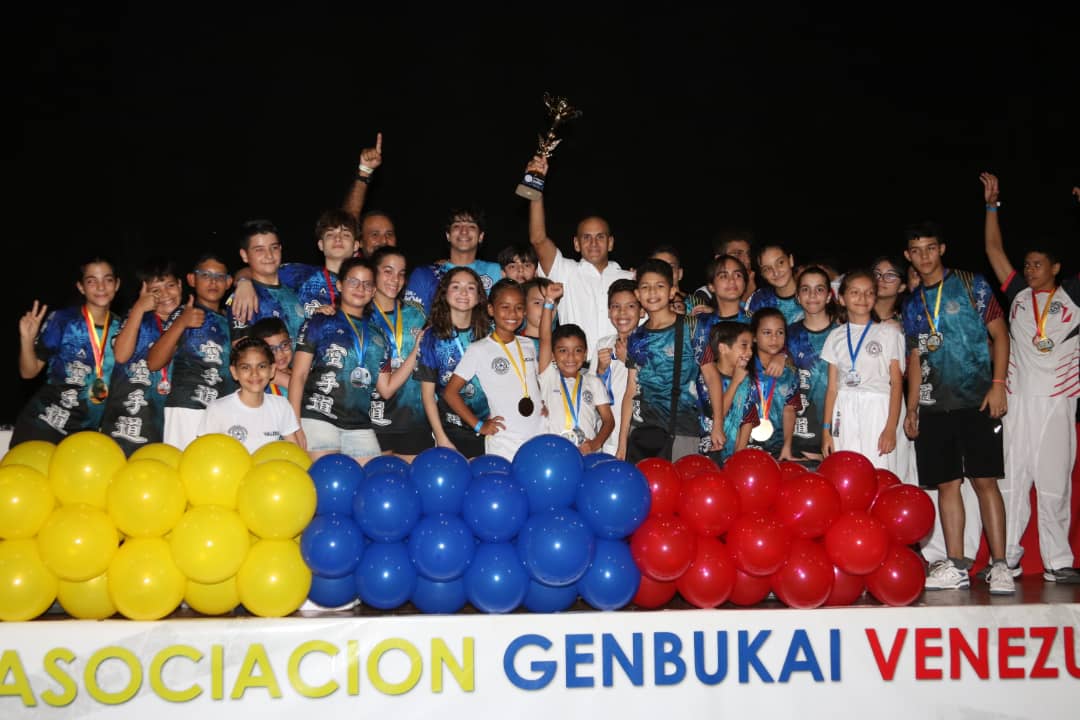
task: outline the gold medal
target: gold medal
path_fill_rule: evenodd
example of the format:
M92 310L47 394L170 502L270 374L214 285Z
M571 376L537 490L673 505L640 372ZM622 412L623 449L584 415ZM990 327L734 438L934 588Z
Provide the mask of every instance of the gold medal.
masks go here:
M91 385L90 394L90 400L95 404L101 404L108 396L108 387L102 378L96 378Z

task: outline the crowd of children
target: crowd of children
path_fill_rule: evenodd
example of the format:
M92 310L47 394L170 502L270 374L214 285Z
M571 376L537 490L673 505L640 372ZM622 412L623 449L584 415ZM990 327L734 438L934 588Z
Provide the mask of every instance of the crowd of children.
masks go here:
M183 275L167 261L151 260L137 273L140 292L123 323L110 310L120 281L111 262L97 257L82 265L76 286L86 302L50 313L36 302L20 323L20 373L28 379L47 369L46 381L20 414L11 443L40 439L57 442L78 429L101 429L130 453L145 443L164 441L182 449L202 433L225 432L253 449L273 440L295 441L313 457L342 452L363 462L387 452L409 459L431 446L454 448L469 457L491 452L511 459L522 443L541 433L559 434L587 453L604 451L630 461L704 453L721 464L747 446L813 469L834 451L855 450L910 484L936 489L941 522L926 549L930 589L965 588L971 550L964 538L984 528L994 562L987 576L992 593L1012 593L1032 482L1038 488L1039 527L1047 581L1078 582L1067 538L1080 352L1080 286L1075 276L1058 280L1060 265L1049 247L1032 248L1018 275L1003 250L996 177L985 175L986 253L1011 306L1007 318L983 276L945 267L943 233L931 224L910 227L904 253L913 271L890 257L840 275L827 266L799 265L790 250L773 242L754 249L747 234L726 234L715 246L705 285L687 294L678 287L683 273L676 250L662 245L630 272L609 261L615 238L603 218L585 218L573 238L582 260L567 260L545 233L543 199L532 200L529 244L504 249L497 266L475 258L484 236L481 213L453 210L446 223L450 259L408 271L407 256L384 213L360 214L364 192L382 158L379 148L366 150L346 210L326 212L315 226L323 267L284 263L278 230L266 220L247 222L239 236L242 267L234 276L223 257L208 252ZM529 168L546 171L546 160L534 159Z

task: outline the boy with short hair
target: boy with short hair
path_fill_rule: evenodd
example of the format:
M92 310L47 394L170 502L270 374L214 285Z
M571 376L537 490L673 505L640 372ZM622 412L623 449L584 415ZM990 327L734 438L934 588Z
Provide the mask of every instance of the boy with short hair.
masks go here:
M171 390L165 402L164 419L164 442L183 450L196 438L204 411L211 401L234 390L235 384L226 369L229 365L230 351L229 322L221 310L222 300L233 282L225 263L217 254L207 253L200 257L186 279L194 291L187 304L178 308L170 315L167 329L147 352L147 368L155 372L170 363Z
M291 336L297 334L305 318L304 308L296 291L279 279L282 257L282 246L277 229L269 220L259 219L243 223L239 253L250 272L250 280L258 301L258 309L248 317L233 312L231 297L226 305L234 339L249 335L251 323L267 317L282 318Z
M265 341L272 352L274 360L274 373L267 387L267 393L288 398L288 386L291 375L291 365L293 353L293 346L291 337L285 324L279 317L269 317L258 321L251 326L251 336Z
M616 426L606 388L598 377L585 371L585 361L588 356L587 341L583 330L575 324L562 325L552 332L552 319L556 301L562 296L563 284L551 282L547 285L540 328L541 340L538 359L539 381L542 397L547 409L544 419L544 431L558 434L574 443L583 454L600 451Z
M634 463L644 458L667 454L669 444L671 461L697 452L699 444L696 382L699 370L692 342L696 326L695 319L673 312L671 305L676 293L671 265L663 260L648 259L638 268L636 296L649 318L632 332L627 342L627 390L623 403L618 456ZM675 418L670 417L674 392L676 401ZM680 358L676 383L676 358Z
M536 277L537 265L537 258L535 250L530 246L516 244L502 248L497 257L497 261L502 270L503 276L520 283L526 283Z
M736 452L748 446L751 430L758 422L756 387L749 377L748 366L753 357L753 335L748 324L731 321L721 321L710 328L709 343L713 354L716 359L713 365L721 382L720 388L726 396L733 387L731 403L727 404L722 423L725 442L719 449L705 449L707 442L711 448L712 406L702 402L702 452L715 462L721 465Z
M608 287L608 317L617 333L600 338L595 372L606 388L614 417L616 430L621 427L622 405L627 386L626 350L628 338L641 322L642 311L636 295L636 282L628 279L617 279ZM604 445L604 452L614 455L618 452L619 434L617 430L611 434Z

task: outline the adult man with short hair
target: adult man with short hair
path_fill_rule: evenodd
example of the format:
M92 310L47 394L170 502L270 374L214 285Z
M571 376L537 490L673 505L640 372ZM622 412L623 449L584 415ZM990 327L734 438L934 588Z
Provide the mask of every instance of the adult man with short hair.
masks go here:
M502 278L502 269L497 263L477 259L478 249L484 238L485 220L482 211L475 209L454 209L449 212L445 227L446 238L450 248L449 259L416 268L410 276L406 289L405 300L418 303L429 315L432 301L439 282L448 270L457 267L470 267L480 276L485 292L490 290L493 284Z

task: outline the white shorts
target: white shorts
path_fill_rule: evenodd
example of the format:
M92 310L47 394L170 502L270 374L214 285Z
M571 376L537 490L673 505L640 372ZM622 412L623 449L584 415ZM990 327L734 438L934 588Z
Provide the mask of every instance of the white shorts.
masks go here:
M306 439L308 452L334 452L341 453L353 458L373 457L381 454L381 447L373 429L343 429L325 421L306 418L301 418L301 426Z
M198 433L205 413L205 409L197 409L166 407L164 411L164 422L163 439L164 443L174 446L182 451L198 437Z

